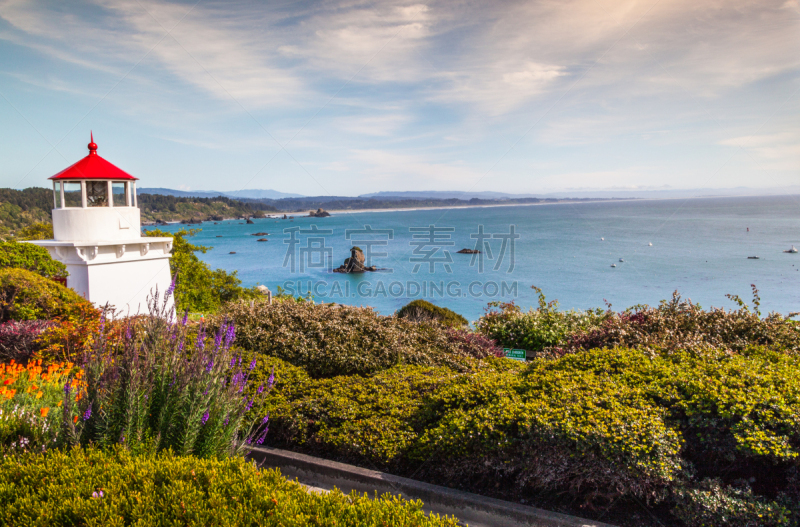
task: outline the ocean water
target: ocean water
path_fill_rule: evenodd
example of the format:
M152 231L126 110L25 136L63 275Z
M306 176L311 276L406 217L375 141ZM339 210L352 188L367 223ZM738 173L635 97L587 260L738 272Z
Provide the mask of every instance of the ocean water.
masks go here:
M310 218L296 212L293 219L259 219L251 226L237 220L204 223L192 243L214 247L199 257L213 267L237 272L245 285L264 284L274 292L279 288L304 296L310 293L316 301L372 306L382 314L389 314L417 297L455 310L472 321L478 319L490 301L513 301L525 308L538 304L532 284L542 289L548 300L557 300L562 308L587 309L611 304L616 311L637 304L655 304L672 296L673 290L705 307L736 307L725 295L738 294L749 303L752 283L759 288L762 312L776 311L785 314L800 310L800 254L784 254L792 244L800 248L800 196L779 196L579 203L458 209L431 209L410 211L338 213L328 218ZM372 264L382 270L361 274L341 274L330 271L342 264L354 244L373 252ZM478 241L483 252L479 255L456 254L462 248L475 248ZM258 242L257 232L269 232L268 242ZM171 225L164 229L173 232L187 226Z

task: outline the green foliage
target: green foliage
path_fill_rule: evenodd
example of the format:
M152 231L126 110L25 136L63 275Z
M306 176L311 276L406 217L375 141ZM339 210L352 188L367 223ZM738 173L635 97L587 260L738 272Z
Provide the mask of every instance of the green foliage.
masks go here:
M16 190L8 188L0 188L0 237L10 238L22 228L37 223L49 223L51 219L51 211L53 207L53 195L51 189L37 188L30 188L22 190Z
M275 207L256 202L245 202L222 196L212 198L184 197L141 193L137 195L137 201L143 220L148 221L160 220L165 221L186 220L194 218L203 220L213 217L237 218L255 216L258 211L278 211Z
M20 240L51 240L54 238L53 227L51 223L38 222L40 223L35 223L22 228L16 234L15 239Z
M688 300L683 300L676 291L671 300L661 302L657 308L640 305L619 313L597 309L586 311L559 311L555 302L547 302L539 289L539 308L525 313L513 304L492 303L490 311L475 323L478 331L506 347L513 347L555 356L580 350L609 347L628 347L652 350L692 350L717 349L740 352L750 346L761 345L785 351L800 351L800 323L774 312L762 319L758 310L759 302L758 293L754 286L754 309L752 310L738 297L730 296L740 307L736 310L713 308L706 310Z
M677 494L676 504L673 509L673 514L685 523L686 527L786 527L797 524L791 516L791 511L778 502L765 500L753 494L749 488L739 489L724 485L718 478L702 481L698 488L680 490Z
M79 314L82 308L91 307L89 303L72 290L68 289L53 281L27 270L21 269L8 268L0 270L0 323L9 320L30 320L59 318Z
M62 263L52 259L47 250L43 247L28 243L19 243L15 241L0 242L0 268L19 268L34 272L48 278L58 277L62 278L67 276L66 266Z
M540 352L549 348L560 345L571 335L598 326L609 314L600 309L583 311L559 311L557 301L547 302L541 290L534 286L539 296L539 308L524 313L516 304L496 302L490 303L486 314L476 322L477 331L498 342L502 347L522 349L534 352Z
M776 313L760 318L758 290L753 285L754 309L750 310L746 304L737 297L730 296L740 307L736 310L727 310L716 308L705 310L688 300L683 300L676 291L670 301L663 300L658 307L638 306L621 313L607 315L598 326L580 330L558 344L562 352L613 346L632 347L654 350L700 350L713 348L735 352L740 352L753 345L761 345L784 351L800 351L800 323Z
M353 375L314 380L297 367L282 382L276 374L276 391L264 402L271 416L270 444L289 445L304 451L507 498L522 498L561 507L571 499L595 507L641 500L651 504L667 501L689 525L733 525L762 513L766 525L782 525L783 506L774 501L800 463L800 357L753 346L736 355L720 351L655 353L635 349L585 350L556 359L539 359L524 365L505 359L485 359L479 372L460 372L444 367L401 365L367 376ZM741 480L754 482L752 494L734 490ZM725 489L717 491L708 486L707 478L720 478ZM706 523L690 523L688 517L703 518ZM280 371L291 368L275 363Z
M450 338L445 328L438 324L414 323L395 317L380 316L370 308L361 308L287 300L273 303L257 302L252 306L247 302L228 303L210 324L216 328L226 319L231 321L237 329L236 343L245 349L280 358L296 366L302 366L312 377L323 377L347 374L366 374L387 369L397 364L444 365L462 371L477 367L470 354L462 350L462 346Z
M55 451L45 455L33 453L6 457L0 463L0 521L4 525L43 525L54 526L97 525L119 526L196 525L280 526L291 527L328 525L381 527L388 525L401 527L456 526L456 519L424 514L420 501L408 501L388 494L376 499L356 493L345 495L337 491L324 494L309 492L297 483L288 481L276 470L261 470L240 458L205 460L166 453L158 455L136 455L121 449L105 452L92 448L76 449L65 452Z
M198 230L180 230L174 234L155 229L145 232L146 237L173 237L172 257L169 262L172 275L178 274L178 279L175 294L176 305L180 311L187 310L194 312L214 312L225 302L245 298L261 298L261 294L253 288L243 288L235 270L229 273L222 269L211 270L207 264L199 260L195 252L204 253L210 248L192 244L186 239L196 234Z
M437 306L423 299L417 299L404 306L396 313L397 317L406 319L417 322L426 321L434 321L453 328L460 328L469 324L464 317L453 311L447 308Z
M157 298L151 302L149 315L128 322L123 337L108 339L106 328L101 328L92 353L83 365L85 373L85 395L77 406L82 419L75 423L70 418L74 414L73 401L67 393L64 399L63 442L86 445L93 444L108 447L118 444L135 449L172 450L181 454L220 458L241 453L246 444L263 442L267 432L267 417L252 414L252 406L270 391L270 387L262 385L250 399L241 396L249 381L249 373L258 363L243 364L230 348L235 330L223 324L211 342L206 342L205 329L201 326L193 339L183 318L179 323L171 323L171 311L166 297L159 305Z

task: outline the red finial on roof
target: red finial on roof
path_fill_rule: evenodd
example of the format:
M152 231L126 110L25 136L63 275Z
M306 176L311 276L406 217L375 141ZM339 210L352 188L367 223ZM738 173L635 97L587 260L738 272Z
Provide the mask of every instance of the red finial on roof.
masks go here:
M94 132L90 131L90 143L88 144L89 152L90 150L90 155L96 155L97 153L97 144L94 142L93 137L93 133Z

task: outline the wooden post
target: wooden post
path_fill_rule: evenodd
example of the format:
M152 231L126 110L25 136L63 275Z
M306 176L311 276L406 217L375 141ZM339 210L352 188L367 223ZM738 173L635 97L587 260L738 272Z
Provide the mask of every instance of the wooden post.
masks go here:
M268 290L267 293L267 298L268 304L272 305L272 294L270 290Z

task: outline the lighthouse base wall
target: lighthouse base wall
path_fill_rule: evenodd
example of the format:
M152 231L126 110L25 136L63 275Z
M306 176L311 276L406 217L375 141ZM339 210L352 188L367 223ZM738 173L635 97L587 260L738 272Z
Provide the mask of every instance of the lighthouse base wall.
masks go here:
M81 242L43 240L27 242L45 247L53 258L65 264L68 272L67 286L97 306L102 307L108 304L122 317L148 313L148 299L158 294L159 298L158 307L163 308L163 298L171 283L171 276L169 264L172 246L172 238L151 238L147 237L119 241ZM173 299L168 300L166 312L174 310Z
M148 313L148 299L158 293L160 309L163 304L163 299L171 281L169 257L165 258L138 260L91 265L83 264L67 264L68 277L66 285L97 306L102 308L107 302L121 316L129 316ZM168 309L172 309L172 299L169 299Z

